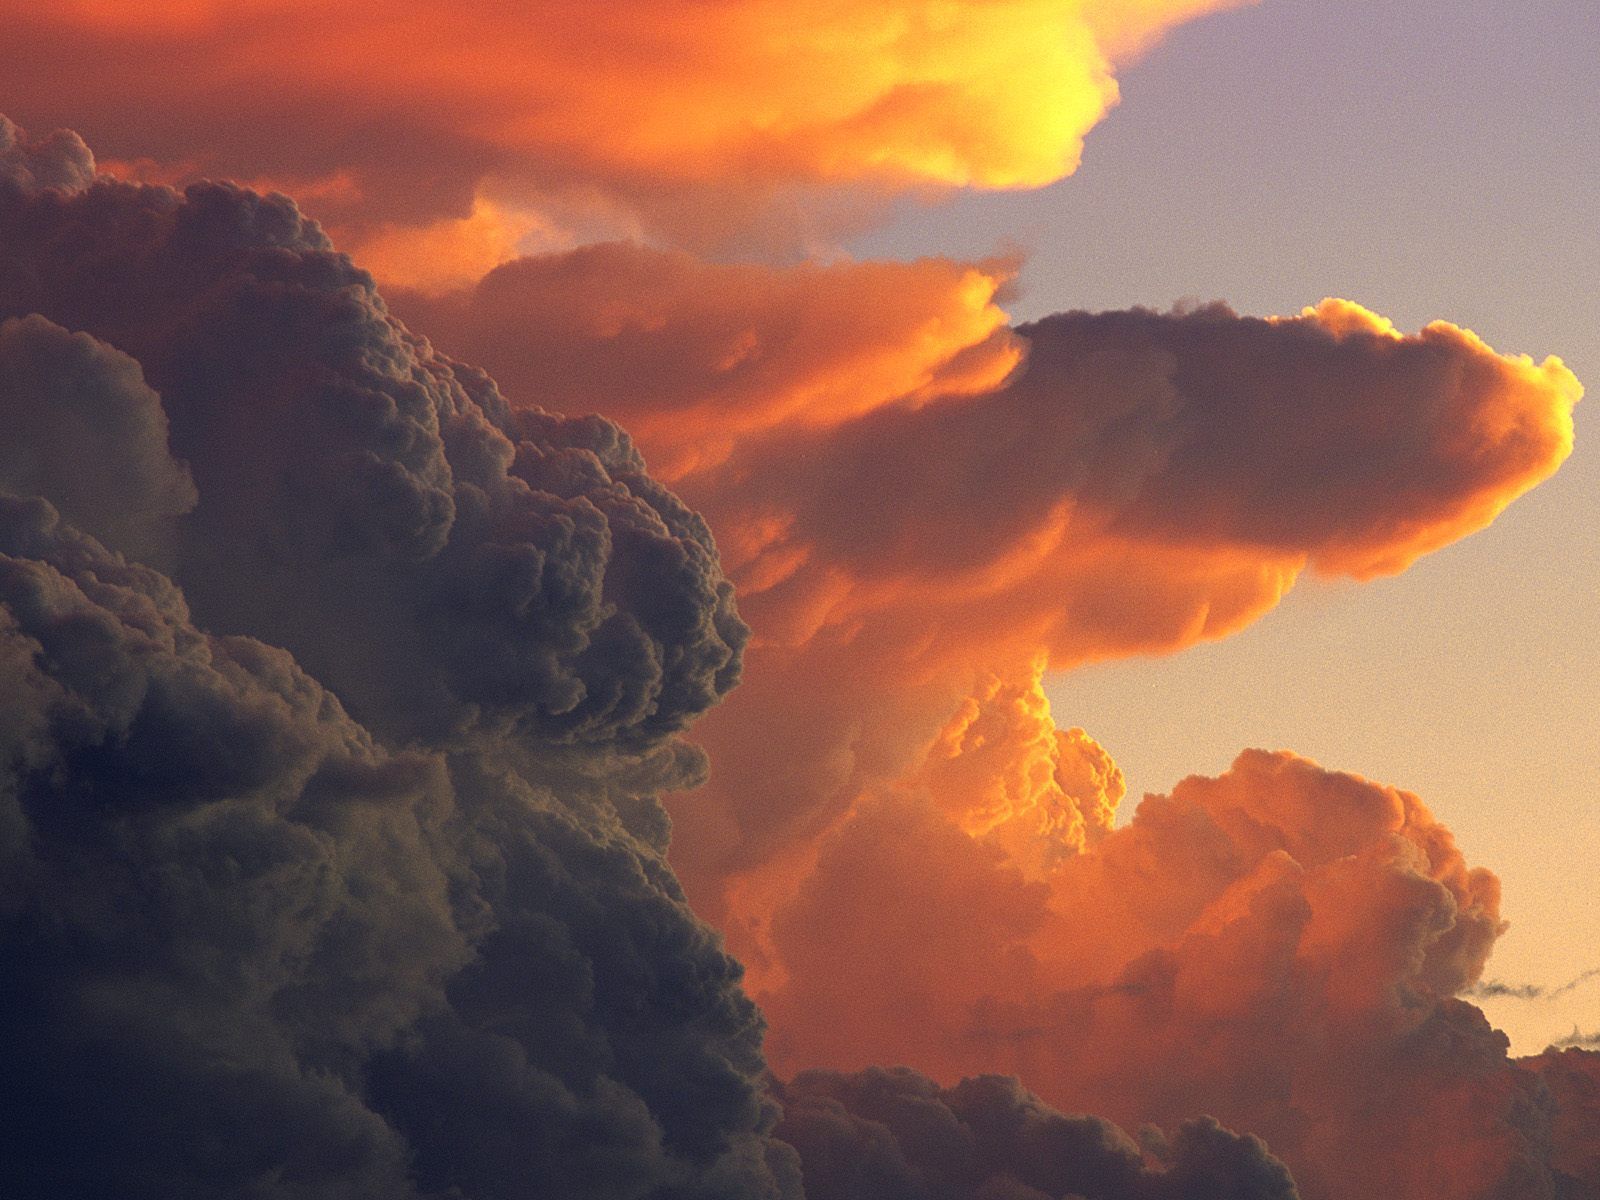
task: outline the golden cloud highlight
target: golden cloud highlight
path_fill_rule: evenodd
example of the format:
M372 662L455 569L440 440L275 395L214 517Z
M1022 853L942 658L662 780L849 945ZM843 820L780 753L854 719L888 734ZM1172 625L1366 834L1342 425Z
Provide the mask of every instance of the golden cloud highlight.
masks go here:
M356 203L315 202L315 213L349 224L467 219L486 182L553 205L619 203L658 229L700 241L721 239L740 208L747 226L771 225L780 208L805 224L790 202L772 203L786 189L1033 188L1074 170L1084 137L1117 99L1114 71L1178 23L1249 0L876 0L863 4L766 0L631 0L600 6L564 0L509 5L500 0L308 3L303 0L201 0L133 9L96 0L49 6L0 0L0 17L30 53L10 71L7 103L33 126L77 123L106 154L196 163L205 174L307 178L346 168L360 185ZM58 87L66 74L74 80L69 102ZM713 220L704 202L722 196Z

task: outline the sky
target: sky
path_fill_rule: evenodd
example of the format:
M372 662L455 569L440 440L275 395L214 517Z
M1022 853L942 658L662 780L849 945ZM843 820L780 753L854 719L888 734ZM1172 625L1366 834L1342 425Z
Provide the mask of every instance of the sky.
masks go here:
M938 246L980 255L1012 240L1028 251L1013 312L1023 318L1068 307L1167 306L1185 297L1225 298L1247 313L1289 313L1330 293L1357 299L1410 329L1447 313L1507 351L1560 354L1582 379L1600 365L1600 335L1590 314L1600 268L1591 164L1600 156L1600 98L1591 85L1600 11L1583 3L1306 3L1284 0L1185 26L1124 77L1126 100L1089 139L1083 171L1053 188L1025 195L971 197L935 211L911 210L857 246L860 252L918 253ZM1455 830L1473 860L1493 865L1505 883L1510 931L1495 949L1494 978L1555 988L1599 964L1600 916L1591 851L1600 835L1592 785L1600 744L1600 455L1583 437L1561 473L1484 532L1392 579L1358 589L1310 582L1251 631L1171 658L1103 665L1053 679L1049 692L1062 720L1083 725L1114 753L1135 795L1164 790L1188 772L1220 770L1241 746L1294 747L1323 763L1419 791ZM1597 1021L1599 979L1552 1002L1484 1002L1524 1053Z
M1600 1191L1600 914L1592 904L1600 559L1584 385L1600 364L1588 310L1600 257L1586 175L1598 146L1593 5L1202 0L530 0L174 0L156 5L0 0L11 44L0 82L0 905L3 1193L275 1200L1366 1200L1582 1200Z

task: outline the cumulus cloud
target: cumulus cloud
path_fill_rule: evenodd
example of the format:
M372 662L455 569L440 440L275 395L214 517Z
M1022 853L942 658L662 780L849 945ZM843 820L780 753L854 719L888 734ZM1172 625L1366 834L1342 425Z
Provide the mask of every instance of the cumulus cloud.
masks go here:
M197 173L276 182L306 195L359 236L392 234L397 222L448 236L450 223L462 224L467 257L479 254L483 230L470 219L487 205L506 215L504 257L514 253L518 210L543 212L561 221L639 225L702 244L763 228L793 245L872 195L907 189L1038 186L1075 169L1084 136L1118 98L1114 72L1177 24L1248 0L986 0L982 3L881 0L859 5L742 0L695 3L632 0L600 7L557 0L508 7L499 0L404 0L375 21L365 5L211 0L135 10L102 2L37 4L3 0L0 15L28 53L8 74L8 104L35 126L71 124L88 132L105 155L168 180Z
M10 432L0 464L0 937L8 967L0 994L7 1119L0 1134L0 1191L30 1196L770 1198L799 1195L792 1153L770 1138L759 1017L716 933L692 915L664 859L667 821L652 794L700 769L674 735L734 680L742 634L704 524L645 472L624 434L606 422L508 410L482 373L441 360L390 318L370 285L289 203L230 188L142 189L31 170L0 197L7 256L0 277L0 407Z
M43 500L0 500L0 633L7 713L0 795L0 934L10 966L0 997L9 1099L0 1177L13 1195L232 1196L645 1196L678 1186L707 1195L775 1195L760 1092L760 1023L713 934L689 913L656 849L628 831L597 788L559 794L484 755L384 751L287 653L249 638L200 632L172 583L65 526Z
M87 185L95 176L95 163L91 152L78 134L68 130L60 130L38 139L31 138L6 116L0 114L0 194L47 189L77 190Z
M699 764L674 736L734 681L743 636L704 523L647 474L626 436L609 422L508 407L485 375L440 357L391 318L370 285L288 202L222 186L166 189L34 178L4 194L0 224L13 251L0 275L0 407L14 433L0 469L0 942L12 967L0 988L8 1119L0 1133L0 1188L21 1195L537 1198L799 1200L803 1159L774 1132L758 1014L717 934L695 917L665 860L667 819L651 793L692 779ZM1165 1180L1235 1168L1234 1138L1202 1125L1179 1133ZM1013 1088L968 1140L997 1175L1014 1119L1049 1118ZM1090 1121L1091 1143L1121 1135Z
M772 1023L769 1054L780 1070L905 1062L945 1082L984 1070L1012 1069L1053 1104L1171 1126L1200 1111L1267 1138L1311 1197L1546 1197L1587 1178L1563 1159L1572 1136L1547 1088L1507 1059L1505 1040L1466 1002L1500 931L1498 881L1469 865L1418 798L1284 755L1247 754L1218 782L1192 778L1115 830L1121 773L1086 733L1055 728L1041 670L1118 654L1164 652L1236 630L1271 608L1305 571L1373 579L1478 529L1567 458L1579 385L1562 363L1502 355L1448 322L1409 335L1349 301L1329 301L1292 318L1243 318L1225 307L1058 315L1015 331L1022 364L990 386L894 392L894 376L862 376L850 402L786 409L781 397L832 364L831 344L763 358L755 397L722 422L723 446L676 458L672 430L698 436L702 424L675 396L729 394L714 353L671 349L711 302L664 306L629 274L659 272L674 295L686 268L652 252L611 249L508 266L477 291L412 307L420 324L507 363L515 403L549 385L660 416L653 448L675 464L676 485L711 521L755 632L741 694L697 728L714 764L707 791L675 803L675 858L694 899L727 932ZM612 400L620 385L576 387L540 353L545 323L563 332L563 355L601 357L619 331L663 331L650 372L673 381L664 399ZM720 350L742 329L756 348L771 338L746 274L743 310L714 324ZM975 349L996 346L992 334L944 325ZM604 308L575 287L608 277ZM912 313L923 300L908 285L895 301Z
M550 389L638 412L682 493L709 517L756 634L740 694L697 727L714 763L708 791L676 803L674 857L697 904L725 930L774 1026L768 1044L780 1070L903 1061L945 1082L994 1068L1013 1070L1053 1104L1175 1126L1200 1111L1267 1138L1313 1197L1545 1197L1584 1179L1562 1157L1579 1100L1560 1101L1506 1057L1504 1039L1456 995L1476 982L1500 928L1497 881L1468 865L1418 798L1285 755L1247 754L1220 781L1191 780L1114 830L1121 775L1086 733L1055 728L1039 672L1109 655L1173 650L1236 630L1270 609L1305 570L1364 579L1392 572L1483 525L1566 458L1579 386L1562 364L1497 354L1469 332L1441 322L1408 336L1353 303L1330 300L1296 317L1256 320L1216 305L1167 313L1065 314L1017 331L1027 360L1001 383L931 390L894 372L863 372L851 393L792 403L856 350L830 340L773 345L767 314L794 308L777 273L693 267L658 252L612 247L509 266L470 294L404 301L422 327L506 364L515 405ZM875 325L921 354L1014 347L980 325L913 326ZM721 277L740 296L737 310L688 293ZM861 1186L856 1159L826 1151L850 1186ZM907 285L904 306L921 315L922 292Z
M167 419L159 397L145 384L138 362L85 334L73 334L36 315L0 322L0 419L8 433L0 451L0 490L21 495L48 495L71 523L112 546L147 555L156 554L175 518L192 509L197 496L187 469L169 454Z
M1506 1041L1475 1008L1453 997L1477 978L1500 930L1498 881L1467 865L1447 832L1411 794L1322 768L1290 754L1250 751L1219 779L1188 778L1168 796L1148 797L1129 823L1076 850L1067 843L1044 872L1036 849L1018 836L1039 826L974 832L973 819L991 808L980 793L966 814L929 800L920 772L886 795L861 798L773 910L766 953L782 970L757 971L753 983L773 1026L768 1052L780 1070L805 1064L859 1071L874 1061L899 1061L946 1082L980 1070L1011 1070L1057 1108L1102 1113L1128 1126L1177 1123L1199 1111L1264 1137L1308 1196L1353 1200L1379 1191L1416 1200L1549 1195L1568 1178L1596 1183L1567 1164L1572 1125L1593 1119L1593 1096L1552 1094L1506 1055Z
M733 685L744 635L704 523L647 474L627 435L600 418L566 420L532 408L512 413L486 375L441 358L390 317L366 274L351 265L289 201L222 185L197 185L184 193L105 182L75 191L21 191L0 205L0 234L12 250L0 270L0 318L35 313L131 354L162 399L171 454L188 465L200 499L177 523L172 569L205 627L249 632L286 647L375 729L396 736L435 736L453 729L516 727L545 738L639 747L680 729ZM148 397L122 404L160 442L159 415ZM105 370L121 370L136 387L135 369L120 357Z
M1562 364L1497 355L1466 331L1442 324L1403 337L1355 306L1332 302L1296 319L1243 319L1220 307L1174 313L1070 314L1027 329L1029 359L1003 388L911 407L889 404L820 430L788 427L749 439L719 467L681 477L678 485L712 521L756 636L740 697L697 729L715 764L708 791L673 807L680 832L674 852L692 897L721 924L759 982L797 974L771 944L776 914L805 885L825 839L861 798L913 775L955 711L977 700L985 676L1026 697L1041 660L1055 668L1117 655L1171 651L1237 630L1273 607L1305 570L1362 576L1391 571L1481 525L1558 466L1569 450L1577 383ZM970 763L966 803L999 812L1020 801L1036 824L1093 832L1103 821L1104 795L1065 796L1046 764L1059 733L1049 721L1015 727L1016 765ZM1078 846L1079 833L1053 842L1010 820L1001 831L1036 854L1028 870ZM774 1008L778 1036L796 1013Z
M402 309L447 349L495 363L514 406L546 396L623 415L684 496L708 517L756 634L741 695L696 729L715 763L709 792L678 808L677 857L696 902L717 915L755 968L762 952L738 930L766 919L746 905L753 892L783 890L856 793L906 772L981 674L1023 689L1040 656L1054 669L1119 654L1165 652L1236 631L1271 608L1306 570L1365 578L1393 571L1484 524L1567 457L1578 384L1562 363L1498 354L1469 332L1441 322L1409 336L1353 303L1329 300L1295 318L1243 318L1220 304L1170 312L1066 313L1011 332L992 325L996 281L990 269L939 264L855 264L795 271L700 265L683 256L619 244L519 261L444 299L402 298Z
M1233 632L1273 606L1304 569L1363 578L1398 572L1420 556L1486 525L1506 504L1554 471L1571 450L1571 413L1582 390L1562 362L1498 355L1470 333L1442 322L1405 336L1355 304L1329 300L1293 319L1247 319L1218 304L1181 312L1064 313L1019 330L1029 347L1025 367L1001 389L913 408L886 406L824 431L787 430L736 455L721 476L681 483L718 525L767 531L732 568L763 635L791 640L856 635L859 626L891 622L926 655L969 653L970 629L985 628L989 656L1004 652L1008 636L1060 667L1117 654L1162 651Z
M1460 993L1478 980L1500 926L1496 880L1470 867L1418 798L1281 753L1248 752L1219 780L1190 779L1115 828L1121 774L1085 732L1057 729L1041 691L1044 668L1220 637L1268 609L1306 568L1366 579L1478 528L1565 457L1578 385L1560 364L1504 357L1448 324L1406 336L1344 301L1279 321L1204 310L1063 315L1011 334L994 308L1003 270L938 263L768 272L613 245L505 269L473 293L404 301L441 339L505 356L517 401L398 322L362 273L288 200L212 183L177 191L98 180L73 138L32 143L5 125L0 193L0 410L15 416L25 452L0 461L0 749L0 936L23 969L0 986L23 1118L6 1126L1 1180L20 1194L798 1199L800 1193L964 1198L1293 1196L1286 1170L1243 1132L1265 1135L1311 1197L1574 1198L1597 1186L1586 1136L1596 1098L1583 1050L1524 1066ZM666 858L668 821L654 794L696 780L703 760L676 738L738 679L747 641L710 530L716 528L757 630L745 702L716 710L705 730L718 764L707 799L677 804L677 857L771 1008L777 1065L858 1071L891 1058L928 1072L808 1073L777 1091L790 1109L775 1137L758 1014L718 936L692 913ZM546 411L591 397L644 423L685 499L664 488L616 424ZM35 32L116 48L128 34L109 7L26 16ZM204 49L234 10L206 3L164 11L141 35ZM1135 53L1175 7L1084 4L1130 20L1104 53ZM533 305L547 353L518 352L496 314ZM1103 1121L1054 1114L1045 1103L1165 1126L1137 1150ZM656 404L627 388L636 371L664 381ZM629 350L612 377L595 374L608 342Z
M1267 1138L1313 1197L1357 1197L1383 1186L1406 1197L1540 1196L1560 1182L1546 1093L1507 1059L1504 1042L1458 994L1476 984L1499 929L1497 881L1468 865L1417 798L1283 755L1247 755L1220 781L1192 780L1114 830L1121 774L1085 732L1057 728L1042 693L1042 670L1115 655L1168 651L1235 631L1270 609L1305 571L1371 579L1480 528L1567 457L1579 385L1561 362L1498 354L1470 332L1442 322L1408 335L1356 304L1331 299L1293 318L1254 319L1217 304L1168 312L1066 313L1014 332L1024 360L999 383L937 391L864 372L847 398L793 407L787 399L849 353L835 338L759 356L746 385L723 348L772 345L765 313L793 305L776 273L742 272L737 311L703 298L720 272L651 251L612 247L515 263L467 294L407 304L421 327L506 365L514 405L550 387L641 413L634 421L715 530L755 634L740 694L696 728L713 761L708 791L674 802L674 858L697 905L725 930L773 1024L768 1048L780 1071L903 1061L945 1082L986 1070L1011 1069L1054 1104L1173 1126L1201 1111ZM884 310L926 311L918 288L876 305L872 333L951 353ZM740 400L709 452L688 397ZM938 331L987 354L994 334L946 322Z
M855 605L893 604L893 585L929 587L923 607L1016 596L1036 576L1068 576L1142 574L1113 596L1110 585L1069 587L1056 608L1055 660L1182 642L1207 606L1213 633L1254 613L1304 568L1365 578L1401 570L1417 557L1488 523L1510 500L1549 474L1571 450L1571 409L1582 390L1561 362L1498 354L1469 332L1441 321L1409 336L1352 302L1329 300L1293 318L1249 319L1218 304L1170 312L1065 313L1011 332L996 305L1005 270L935 261L770 267L709 265L680 254L617 243L508 263L471 289L437 299L403 294L399 309L446 350L486 363L518 405L547 397L624 418L653 459L710 512L752 598L788 584L790 606L811 615L849 582ZM1127 611L1128 630L1104 629L1109 610ZM832 619L847 625L861 614L851 606ZM1136 583L1152 600L1128 604Z
M1298 1200L1289 1172L1255 1138L1235 1136L1212 1121L1196 1120L1180 1126L1170 1141L1151 1132L1150 1145L1159 1153L1147 1156L1119 1129L1098 1118L1057 1113L1008 1077L976 1076L947 1089L909 1070L873 1068L854 1075L807 1071L779 1090L786 1111L778 1133L797 1148L804 1167L808 1200L1035 1200L1039 1198L1086 1197L1105 1200Z

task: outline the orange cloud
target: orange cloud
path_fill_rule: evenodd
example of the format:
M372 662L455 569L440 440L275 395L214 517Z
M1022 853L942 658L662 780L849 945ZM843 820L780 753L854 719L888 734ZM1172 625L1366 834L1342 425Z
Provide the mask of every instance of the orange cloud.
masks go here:
M940 396L986 391L1000 384L1021 359L1022 348L997 300L1015 269L1011 263L964 264L948 261L811 263L788 268L703 262L686 253L617 242L589 245L567 253L520 258L490 273L474 286L434 298L390 291L393 309L452 354L486 367L514 403L537 404L563 412L601 411L625 423L658 473L673 479L724 460L737 443L777 427L832 427L888 403L916 406Z
M704 265L684 255L618 244L510 263L475 288L433 300L400 296L396 308L447 352L488 364L515 403L602 411L622 419L710 522L756 635L739 692L696 727L713 763L707 787L674 805L674 859L697 906L720 922L759 990L777 990L796 973L772 941L775 916L816 870L820 847L866 796L915 780L931 809L965 839L999 845L1031 884L1062 854L1084 850L1104 833L1118 793L1114 768L1082 733L1056 731L1038 689L1037 671L1118 655L1169 651L1236 631L1272 608L1306 569L1364 577L1390 571L1481 526L1568 455L1578 384L1561 363L1498 355L1469 332L1441 323L1409 336L1353 303L1330 300L1296 317L1258 321L1216 306L1178 313L1065 314L1013 332L1000 323L998 270L936 262L771 269Z
M1132 653L1164 652L1237 631L1274 606L1305 570L1364 579L1389 573L1483 526L1571 453L1573 407L1583 390L1560 360L1499 355L1469 331L1439 321L1410 336L1352 302L1331 299L1292 318L1242 318L1219 304L1181 312L1067 313L1012 331L998 306L1007 268L933 260L776 268L703 264L686 255L615 243L513 262L471 288L433 300L400 294L396 309L448 352L485 364L517 403L613 415L634 431L648 457L710 520L761 646L852 645L858 658L892 655L899 675L991 667L1014 672L1043 650L1053 668Z
M1399 570L1420 555L1477 529L1567 457L1579 385L1562 364L1496 355L1468 332L1442 324L1402 337L1353 305L1332 301L1301 317L1272 321L1240 318L1219 305L1189 313L1066 314L1020 330L1029 345L1027 366L999 389L920 405L879 404L856 418L810 429L793 423L743 441L721 466L680 476L678 488L708 516L755 633L740 694L698 727L715 764L708 788L680 808L676 858L698 903L723 919L737 948L761 970L766 914L734 915L726 878L779 868L846 812L859 794L907 772L980 672L1023 680L1041 654L1053 669L1128 654L1167 652L1237 631L1275 606L1305 569L1363 577Z
M30 51L8 70L7 105L29 125L74 124L114 158L195 162L206 172L232 176L312 178L347 169L358 183L359 203L319 202L317 214L360 224L467 219L477 198L510 190L551 207L621 205L654 227L697 240L725 240L739 209L747 227L788 223L801 236L818 215L800 215L782 193L852 188L1034 187L1073 171L1084 136L1118 98L1114 72L1177 23L1250 0L881 0L845 6L820 0L629 0L600 6L568 0L408 0L380 5L364 0L197 0L137 7L97 0L50 4L0 0L9 36Z
M1062 855L1081 851L1108 833L1126 788L1121 773L1108 754L1081 729L1057 730L1041 685L1042 661L1026 683L1008 683L994 676L981 681L978 691L964 700L933 741L920 768L907 779L908 786L920 790L968 836L995 843L1027 878L1047 877Z
M1242 318L1220 305L1173 313L1062 314L1018 330L1029 346L1027 365L1000 389L914 408L887 406L822 430L786 430L747 446L723 469L681 484L719 529L761 528L769 534L752 548L733 538L730 564L754 623L764 636L795 643L823 637L850 640L884 622L916 656L969 655L973 637L990 645L1046 647L1053 667L1121 654L1163 651L1232 632L1273 606L1304 569L1363 578L1398 572L1420 556L1488 524L1511 500L1550 474L1571 451L1573 406L1583 390L1561 361L1499 356L1469 332L1441 322L1407 337L1348 301L1328 301L1294 319ZM775 557L793 565L786 574L769 569Z
M1574 1133L1554 1127L1537 1083L1505 1056L1506 1040L1455 995L1476 979L1500 930L1498 881L1467 865L1449 834L1414 795L1325 769L1288 753L1247 752L1219 779L1185 779L1170 796L1147 798L1130 823L1083 846L1034 825L973 830L993 805L980 788L962 812L927 781L948 759L952 732L987 722L1022 766L1036 757L1026 732L1039 724L1013 690L983 687L934 742L927 760L897 783L861 797L820 846L812 868L771 915L771 953L785 966L775 985L756 992L772 1024L768 1055L779 1069L904 1063L946 1082L981 1071L1011 1071L1058 1108L1106 1113L1125 1123L1169 1123L1200 1110L1263 1136L1292 1169L1307 1198L1357 1200L1379 1192L1413 1200L1475 1200L1486 1195L1542 1195L1556 1174L1597 1182ZM1594 1114L1594 1097L1565 1099L1574 1124ZM1037 842L1045 839L1058 853L1042 873ZM1105 756L1089 742L1078 755L1099 765Z

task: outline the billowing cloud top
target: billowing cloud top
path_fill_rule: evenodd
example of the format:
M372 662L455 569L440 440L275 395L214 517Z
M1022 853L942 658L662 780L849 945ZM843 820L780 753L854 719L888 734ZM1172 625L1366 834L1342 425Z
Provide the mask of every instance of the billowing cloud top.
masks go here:
M1152 1130L1144 1151L1103 1120L1055 1112L1008 1077L978 1076L946 1089L906 1069L877 1069L850 1075L810 1070L779 1090L786 1112L778 1132L796 1147L804 1164L808 1200L1040 1200L1079 1196L1107 1200L1299 1200L1290 1175L1257 1138L1235 1136L1209 1120L1186 1122L1170 1142Z
M6 334L17 346L12 406L49 401L21 376L40 358L85 414L65 433L22 420L8 456L27 462L67 510L106 536L116 507L124 524L144 510L171 513L169 566L207 626L255 633L288 647L376 728L399 736L498 726L569 739L640 747L680 729L733 685L744 635L704 523L650 477L625 434L601 418L565 420L532 408L511 412L485 375L442 358L389 317L366 274L353 267L290 202L216 184L188 189L74 185L16 192L0 209L0 236L12 250L0 266L0 318L36 314L134 355L163 401L158 405L127 358L25 322ZM104 400L85 386L94 373L107 377ZM101 477L109 455L116 458L115 484ZM162 462L168 423L175 464ZM60 382L75 363L81 382Z
M439 358L388 317L367 279L286 201L215 185L178 193L89 180L76 138L29 142L7 125L0 155L0 415L0 825L0 1043L6 1047L0 1193L27 1196L354 1198L774 1197L799 1194L792 1153L770 1138L759 1018L716 934L692 915L663 857L667 822L650 792L691 779L697 763L672 736L733 682L743 635L703 525L644 471L624 435L606 422L507 410L483 375ZM304 659L254 636L269 629Z
M92 154L77 133L66 130L59 130L38 141L31 140L7 117L0 115L0 188L19 192L51 188L72 190L86 186L94 178L95 166Z
M89 0L46 5L0 0L0 15L16 43L31 50L9 69L7 102L32 125L77 124L114 158L156 157L166 169L276 180L366 221L465 217L479 191L515 206L540 193L582 206L630 208L650 223L706 240L738 223L737 208L770 221L773 193L790 187L1036 186L1073 170L1085 135L1118 96L1112 71L1179 22L1249 0L884 0L844 5L820 0L629 0L601 5L565 0L415 0L377 5L356 0L196 0L139 7ZM723 197L711 220L703 207L708 192ZM70 113L58 81L71 72Z

